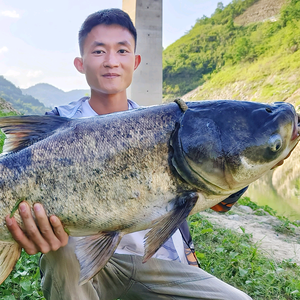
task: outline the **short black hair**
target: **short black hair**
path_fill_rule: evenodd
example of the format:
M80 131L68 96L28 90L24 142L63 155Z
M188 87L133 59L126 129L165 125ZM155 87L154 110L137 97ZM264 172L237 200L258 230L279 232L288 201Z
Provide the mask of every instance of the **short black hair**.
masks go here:
M119 25L127 29L131 33L134 38L135 44L135 50L136 48L137 36L136 29L132 21L127 13L120 9L114 8L106 9L98 11L88 16L85 20L80 29L78 37L79 39L79 46L81 55L83 55L83 48L85 40L87 36L94 27L98 25Z

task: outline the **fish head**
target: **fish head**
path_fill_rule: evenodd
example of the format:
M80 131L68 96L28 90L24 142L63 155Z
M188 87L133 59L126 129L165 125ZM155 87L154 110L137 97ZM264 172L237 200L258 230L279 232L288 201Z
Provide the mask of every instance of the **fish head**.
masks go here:
M189 109L185 113L173 135L171 145L174 151L172 161L173 165L181 177L190 184L210 195L227 195L239 190L251 183L273 168L283 163L284 159L288 157L299 141L299 118L291 104L280 102L267 104L244 101L222 100L218 101L206 101L198 103L194 102L188 105Z

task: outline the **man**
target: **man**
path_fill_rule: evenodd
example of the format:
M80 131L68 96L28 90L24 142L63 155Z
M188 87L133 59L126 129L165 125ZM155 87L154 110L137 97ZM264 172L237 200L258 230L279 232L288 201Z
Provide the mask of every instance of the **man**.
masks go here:
M34 211L39 228L36 226L27 204L22 202L19 208L24 224L26 234L19 228L14 218L6 218L7 226L15 239L30 255L40 251L45 254L41 257L42 287L46 299L58 300L132 299L235 299L242 300L251 298L240 291L221 281L197 267L190 266L185 255L185 244L179 230L167 241L147 263L142 264L143 246L143 239L146 231L137 232L124 236L115 253L105 267L92 279L82 286L78 285L80 267L74 252L76 238L68 237L57 217L53 216L48 219L41 204L34 204ZM71 118L75 118L101 115L131 109L138 107L136 103L127 99L126 88L130 85L134 71L140 63L141 57L135 54L136 38L136 31L128 15L119 9L111 9L97 12L89 16L83 24L79 33L79 42L81 57L75 58L74 63L77 70L84 75L91 89L91 98L85 97L66 106L57 107L49 113Z

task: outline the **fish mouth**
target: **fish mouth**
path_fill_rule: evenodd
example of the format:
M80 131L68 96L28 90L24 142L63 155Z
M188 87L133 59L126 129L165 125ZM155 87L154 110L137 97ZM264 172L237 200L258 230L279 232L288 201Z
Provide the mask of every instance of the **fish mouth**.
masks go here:
M294 127L291 139L291 141L293 141L297 139L299 139L300 135L300 114L297 114L295 117ZM296 146L297 146L298 142L296 142L296 144L294 146L285 158L280 161L273 167L270 169L273 169L283 164L285 159L286 160L289 157Z
M300 134L300 116L298 113L295 117L294 127L291 140L293 141L294 140L298 138L299 138Z

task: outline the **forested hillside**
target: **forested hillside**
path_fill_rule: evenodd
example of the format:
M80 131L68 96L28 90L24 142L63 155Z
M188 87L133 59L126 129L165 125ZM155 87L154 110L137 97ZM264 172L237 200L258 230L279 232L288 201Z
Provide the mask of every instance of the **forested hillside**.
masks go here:
M164 98L173 98L177 96L181 96L198 87L189 97L195 99L218 99L222 98L243 99L268 102L288 99L292 102L297 104L299 80L298 72L300 68L300 54L298 50L300 39L300 0L291 0L288 5L284 5L276 17L264 22L256 22L242 26L237 24L235 20L252 5L260 2L256 0L235 0L224 8L221 2L211 18L203 16L188 33L165 50L163 56Z
M23 95L22 91L9 81L7 80L2 76L0 76L0 97L7 101L12 105L14 109L18 110L20 113L25 114L43 114L48 110L49 112L50 108L45 107L44 104L43 104L33 97L29 95Z
M0 96L0 116L9 115L14 115L21 114L16 110L14 109L10 103L6 101L2 98Z

